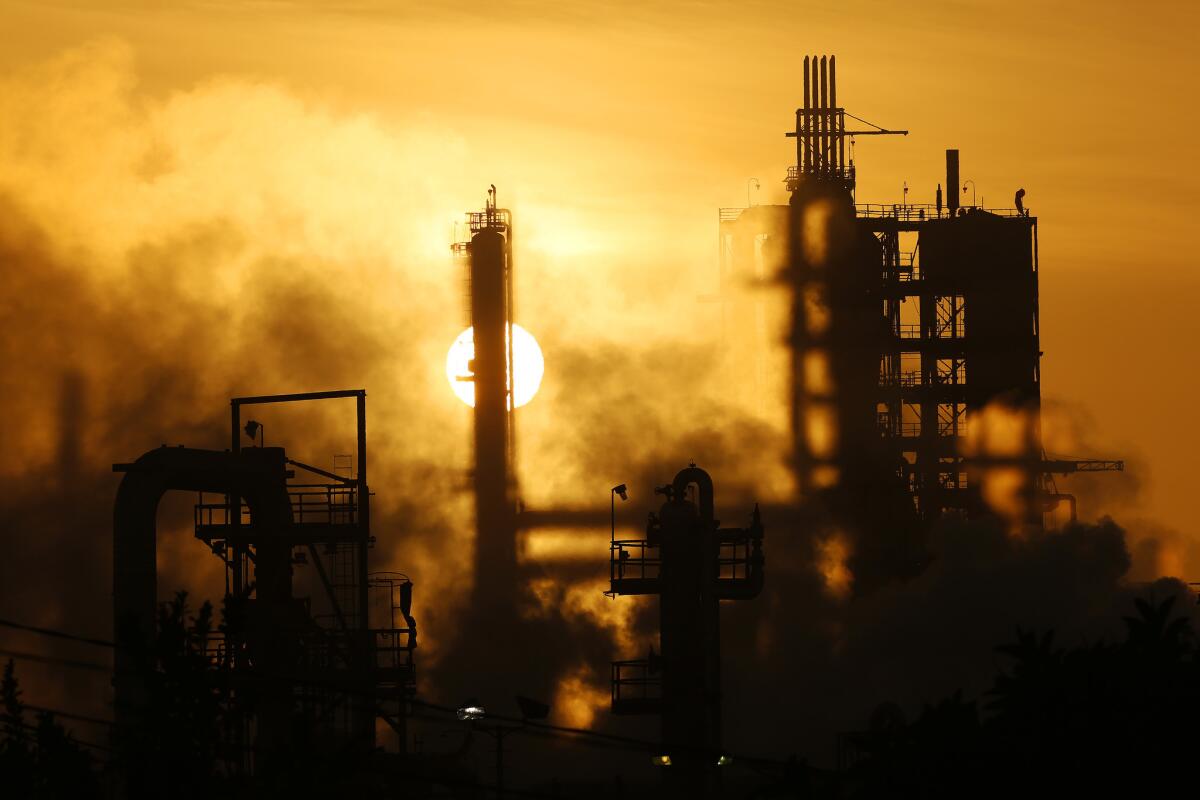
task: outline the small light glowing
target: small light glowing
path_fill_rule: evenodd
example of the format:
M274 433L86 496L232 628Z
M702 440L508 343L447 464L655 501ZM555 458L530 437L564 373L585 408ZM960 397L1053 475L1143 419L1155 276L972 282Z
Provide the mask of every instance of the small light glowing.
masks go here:
M473 704L468 704L457 710L457 716L460 721L472 721L480 719L486 714L485 710L480 706Z
M672 766L672 761L670 756L665 754L651 757L651 763L656 766Z
M515 386L509 387L515 396L515 407L525 406L537 394L544 372L544 361L541 349L533 335L519 325L512 324L512 338L513 375ZM475 407L475 390L470 363L474 357L473 326L461 333L450 348L447 356L446 367L447 378L455 394L467 405ZM512 408L512 397L508 405Z

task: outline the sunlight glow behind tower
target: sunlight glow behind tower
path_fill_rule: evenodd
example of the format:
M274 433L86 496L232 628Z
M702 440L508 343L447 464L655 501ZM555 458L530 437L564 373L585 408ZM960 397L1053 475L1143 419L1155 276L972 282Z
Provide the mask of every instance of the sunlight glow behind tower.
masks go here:
M515 384L513 388L516 407L524 406L537 394L544 372L544 361L541 349L533 335L519 325L513 324L512 356L514 361L513 376ZM460 334L450 348L446 359L446 374L452 390L465 404L474 407L475 391L470 363L474 356L473 328L469 327Z

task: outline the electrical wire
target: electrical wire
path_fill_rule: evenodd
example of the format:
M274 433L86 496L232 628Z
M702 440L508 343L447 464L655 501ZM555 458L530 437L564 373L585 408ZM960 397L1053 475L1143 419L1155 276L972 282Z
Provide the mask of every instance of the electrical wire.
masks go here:
M112 667L98 663L68 659L15 650L0 648L0 655L9 658L40 663L53 664L107 673L112 673Z
M0 619L0 627L6 627L36 633L42 635L68 640L81 642L109 648L117 647L114 642L96 638L77 635L59 630L26 624L5 619Z
M82 715L57 709L22 703L22 708L41 713L46 713L58 717L101 725L110 726L114 724L112 720Z
M687 751L692 750L707 756L713 754L688 746L674 745L588 729L565 726L492 713L487 713L487 720L518 725L571 741L592 740L608 744L654 753L667 749ZM29 631L48 636L111 648L117 648L116 643L91 637L85 637L54 629L34 626L0 618L0 626ZM98 664L16 651L0 649L0 654L22 659L105 672L112 672L110 667ZM297 685L313 686L332 689L352 697L379 699L373 692L356 691L330 683L280 676L277 678ZM718 755L729 755L736 761L772 767L786 767L787 763L782 761L733 753L724 750ZM407 701L415 706L457 716L458 708L407 697ZM272 676L260 674L255 676L262 680L273 680Z

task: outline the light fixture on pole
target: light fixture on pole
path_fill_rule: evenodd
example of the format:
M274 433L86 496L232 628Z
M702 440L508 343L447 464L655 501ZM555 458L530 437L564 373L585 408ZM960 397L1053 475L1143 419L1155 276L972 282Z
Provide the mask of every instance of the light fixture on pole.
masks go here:
M486 713L485 709L475 699L470 699L457 709L457 716L460 721L475 721L484 717Z
M615 542L615 498L618 494L623 502L628 500L627 487L624 483L612 488L610 494L611 528L611 537L610 542Z
M487 724L479 722L486 714L485 709L473 698L466 701L457 710L458 719L469 723L472 730L487 734L495 739L495 787L497 799L504 796L504 780L503 743L506 736L524 730L528 722L545 719L549 714L551 709L549 705L529 698L517 695L515 699L521 711L522 717L520 725Z
M973 180L968 179L964 183L962 191L964 195L967 190L967 184L971 184L972 194L972 207L977 207L976 196L976 186Z
M244 431L253 443L258 438L260 447L265 446L264 442L265 438L264 427L260 422L253 420L249 420L244 427Z

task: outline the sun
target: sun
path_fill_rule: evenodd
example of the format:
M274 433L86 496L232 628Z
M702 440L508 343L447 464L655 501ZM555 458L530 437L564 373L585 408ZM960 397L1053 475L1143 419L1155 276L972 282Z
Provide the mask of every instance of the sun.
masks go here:
M515 406L520 408L530 402L538 391L544 372L544 361L541 349L533 335L519 325L512 324L512 340ZM460 334L450 348L446 359L446 374L452 390L466 404L474 408L475 390L469 365L474 356L473 327L469 327Z

